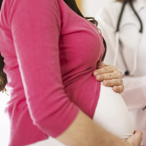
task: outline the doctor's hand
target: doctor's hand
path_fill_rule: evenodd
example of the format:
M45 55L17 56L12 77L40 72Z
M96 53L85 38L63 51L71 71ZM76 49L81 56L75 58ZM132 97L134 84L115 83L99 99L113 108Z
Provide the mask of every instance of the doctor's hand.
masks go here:
M127 146L141 146L142 136L143 135L141 131L136 131L135 130L134 135L131 136L126 140Z
M101 81L103 81L103 85L109 87L113 87L113 90L118 93L122 93L124 91L124 87L122 78L122 74L118 71L116 67L112 65L107 65L102 62L98 62L97 67L97 68L93 73L94 77L95 75L96 80Z

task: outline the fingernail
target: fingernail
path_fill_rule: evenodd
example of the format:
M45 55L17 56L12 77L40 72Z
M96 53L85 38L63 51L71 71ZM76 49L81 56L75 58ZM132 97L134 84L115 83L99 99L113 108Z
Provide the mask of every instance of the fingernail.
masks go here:
M107 85L108 83L108 81L104 81L104 84Z
M96 72L94 72L95 77L98 73L97 70Z
M117 90L117 87L115 85L114 90Z
M98 75L97 78L99 80L102 78Z

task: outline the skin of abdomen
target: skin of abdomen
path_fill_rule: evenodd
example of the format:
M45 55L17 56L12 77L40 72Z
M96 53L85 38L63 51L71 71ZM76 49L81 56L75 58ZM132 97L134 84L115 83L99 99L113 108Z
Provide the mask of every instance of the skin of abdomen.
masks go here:
M100 95L99 98L97 106L95 111L93 120L102 127L106 130L124 140L126 140L129 136L133 135L134 130L133 128L133 124L130 117L129 112L123 100L121 95L113 91L114 90L110 87L106 87L101 83Z

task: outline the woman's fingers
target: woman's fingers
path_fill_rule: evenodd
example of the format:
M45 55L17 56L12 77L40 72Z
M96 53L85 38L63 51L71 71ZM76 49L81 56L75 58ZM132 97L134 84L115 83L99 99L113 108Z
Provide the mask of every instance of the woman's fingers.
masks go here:
M103 74L110 73L118 71L116 67L111 65L109 66L107 66L101 67L95 70L93 74L95 75L99 74Z
M118 71L116 67L112 65L107 65L102 62L98 62L97 67L97 68L93 73L93 74L95 77L97 81L101 81L102 82L103 80L103 85L107 86L108 87L113 87L113 90L118 93L122 93L124 91L124 87L122 78L122 74Z
M124 86L120 85L122 86L113 86L113 90L118 93L122 93L124 90Z
M124 90L123 80L121 79L115 79L111 80L105 80L103 81L103 85L109 87L113 87L113 90L118 93L122 93Z
M104 80L103 83L104 86L110 87L123 85L123 80L121 79L114 79L110 80Z
M117 79L122 79L122 76L120 72L116 71L111 73L97 74L95 75L94 73L94 75L98 81L108 80Z
M98 62L97 64L97 68L99 68L107 66L106 64L102 62Z
M134 135L130 136L126 141L127 142L133 146L140 146L141 144L142 139L142 135L143 135L141 131L136 131L135 130Z

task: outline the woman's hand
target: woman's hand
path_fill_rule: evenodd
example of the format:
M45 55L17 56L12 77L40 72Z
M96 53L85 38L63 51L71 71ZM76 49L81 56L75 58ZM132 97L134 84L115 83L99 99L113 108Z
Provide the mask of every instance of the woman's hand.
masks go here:
M113 90L118 93L122 93L124 91L124 87L122 78L122 74L118 71L116 67L112 65L107 65L101 62L100 61L97 65L97 69L94 71L93 75L95 76L98 81L103 81L103 85L109 87L113 87Z
M142 136L143 135L141 131L136 131L135 130L134 135L131 136L126 140L127 146L141 146Z

